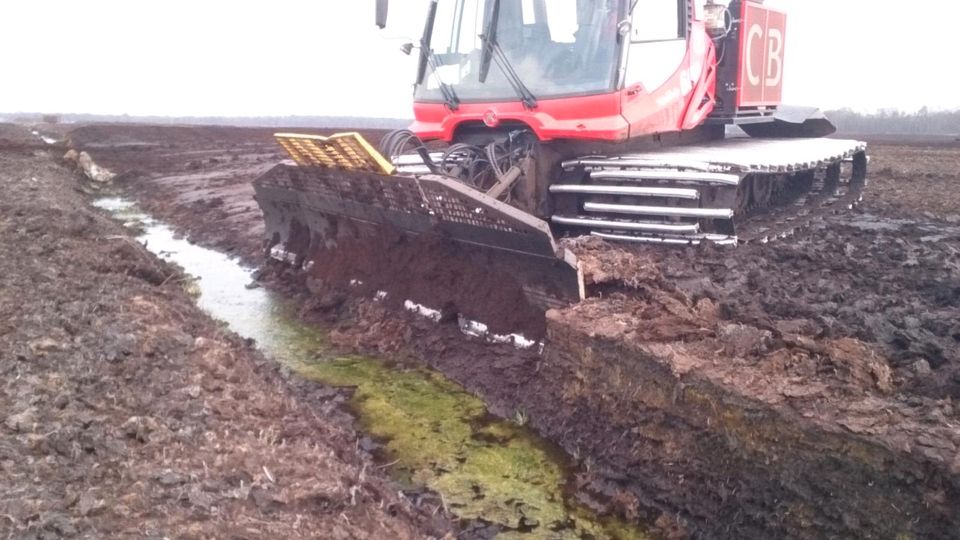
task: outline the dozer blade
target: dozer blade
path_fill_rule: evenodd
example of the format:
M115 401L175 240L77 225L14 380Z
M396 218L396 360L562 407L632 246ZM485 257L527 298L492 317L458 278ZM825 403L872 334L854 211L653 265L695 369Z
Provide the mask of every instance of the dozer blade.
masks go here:
M352 242L385 227L413 236L431 231L464 245L498 252L510 262L511 271L531 276L513 276L532 284L524 290L535 304L546 306L565 304L582 298L581 277L572 255L557 247L547 223L450 178L438 175L405 176L394 174L394 166L355 132L328 137L282 134L275 136L296 163L280 163L254 181L256 199L264 214L268 245L273 254L302 265L320 250L334 248L341 242ZM520 260L528 261L526 265L516 264Z

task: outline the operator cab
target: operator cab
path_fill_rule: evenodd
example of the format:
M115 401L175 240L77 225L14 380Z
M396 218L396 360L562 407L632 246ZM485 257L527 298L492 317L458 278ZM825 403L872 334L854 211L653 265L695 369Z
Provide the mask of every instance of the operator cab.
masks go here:
M537 99L609 93L640 82L649 93L661 87L679 67L686 54L690 17L688 0L499 0L438 0L435 18L429 19L424 36L426 48L414 97L421 102L445 101L441 86L446 85L461 102L491 102L516 100L517 95L506 69L511 69ZM480 76L485 34L490 24L495 3L497 11L496 40L506 59L506 68L495 62L484 82ZM630 55L624 54L625 45L630 48Z
M494 59L484 82L480 78L485 34L490 25L494 2L482 0L440 0L428 45L434 54L427 56L423 79L416 86L415 97L417 101L442 101L441 84L449 86L461 102L515 101L518 97L506 71L510 68L536 98L552 98L612 92L615 88L619 62L618 25L626 15L625 0L500 0L498 8L499 15L496 27L496 42L506 59L505 64Z
M755 0L732 0L727 4L709 0L649 0L432 0L420 44L420 57L414 92L415 122L410 127L421 139L453 141L460 126L526 125L543 141L559 139L617 141L700 129L713 138L720 124L770 123L780 102L784 15ZM749 33L741 32L742 20L750 20Z

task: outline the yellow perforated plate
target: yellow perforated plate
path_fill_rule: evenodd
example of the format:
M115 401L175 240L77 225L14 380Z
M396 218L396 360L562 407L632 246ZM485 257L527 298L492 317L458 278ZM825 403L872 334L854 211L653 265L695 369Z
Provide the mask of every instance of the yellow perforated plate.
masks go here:
M370 172L388 175L394 174L395 167L357 132L333 134L329 137L314 135L286 133L278 133L274 135L277 141L291 157L295 161L302 166L312 166Z

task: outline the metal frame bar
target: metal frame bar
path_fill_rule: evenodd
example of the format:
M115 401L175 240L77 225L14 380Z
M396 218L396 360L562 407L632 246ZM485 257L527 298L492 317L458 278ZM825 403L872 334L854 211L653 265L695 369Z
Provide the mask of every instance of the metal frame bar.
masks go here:
M569 226L590 227L617 230L683 234L696 234L700 231L698 223L686 224L653 223L645 222L623 221L600 219L595 218L555 216L550 219L556 224Z
M582 194L613 195L657 197L669 197L692 200L698 200L700 196L696 189L650 187L634 186L617 186L574 184L557 184L550 186L551 193Z
M589 202L584 204L584 210L590 212L626 214L635 215L654 215L674 217L688 217L708 219L731 219L735 212L731 209L697 208L671 207L664 207L602 203L593 203Z

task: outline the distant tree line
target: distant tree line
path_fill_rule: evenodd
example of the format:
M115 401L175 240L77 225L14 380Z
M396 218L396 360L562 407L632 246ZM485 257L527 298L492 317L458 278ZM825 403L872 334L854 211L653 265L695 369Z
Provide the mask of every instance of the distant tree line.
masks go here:
M846 109L827 111L826 114L837 127L840 132L871 134L905 134L928 135L960 135L960 109L951 111L930 111L925 107L916 112L911 113L895 110L881 110L875 113L865 114Z

